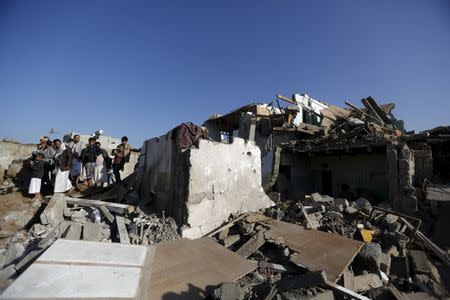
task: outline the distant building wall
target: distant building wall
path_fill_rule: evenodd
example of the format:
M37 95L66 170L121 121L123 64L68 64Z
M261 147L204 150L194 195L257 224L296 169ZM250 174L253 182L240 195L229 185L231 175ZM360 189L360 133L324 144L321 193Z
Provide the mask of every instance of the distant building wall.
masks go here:
M0 141L0 168L3 170L7 170L9 166L13 160L24 160L32 156L32 151L36 149L36 144L23 144L19 143L11 142Z

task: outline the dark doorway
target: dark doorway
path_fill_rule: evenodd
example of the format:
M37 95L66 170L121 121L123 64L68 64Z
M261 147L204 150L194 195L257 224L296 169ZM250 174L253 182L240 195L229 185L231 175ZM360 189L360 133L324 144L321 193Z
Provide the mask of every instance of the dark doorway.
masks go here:
M328 195L332 195L332 174L330 170L322 170L322 189L323 189L322 193Z

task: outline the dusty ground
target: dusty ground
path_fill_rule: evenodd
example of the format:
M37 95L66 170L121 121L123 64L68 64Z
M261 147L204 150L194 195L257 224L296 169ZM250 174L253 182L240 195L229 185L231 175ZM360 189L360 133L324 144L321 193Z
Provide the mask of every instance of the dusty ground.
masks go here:
M4 249L6 238L25 228L30 222L36 214L41 206L41 202L37 200L33 200L27 197L25 197L19 192L15 192L4 195L0 195L0 249Z

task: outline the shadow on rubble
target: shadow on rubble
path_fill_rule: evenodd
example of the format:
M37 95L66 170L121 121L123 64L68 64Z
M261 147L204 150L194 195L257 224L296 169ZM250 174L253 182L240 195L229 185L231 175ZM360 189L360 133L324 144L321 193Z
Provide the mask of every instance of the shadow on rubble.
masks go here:
M179 293L170 292L163 295L161 299L164 300L176 300L205 299L212 299L212 298L208 296L213 290L216 286L207 286L206 288L206 292L202 289L189 283L188 286L188 290L184 292Z

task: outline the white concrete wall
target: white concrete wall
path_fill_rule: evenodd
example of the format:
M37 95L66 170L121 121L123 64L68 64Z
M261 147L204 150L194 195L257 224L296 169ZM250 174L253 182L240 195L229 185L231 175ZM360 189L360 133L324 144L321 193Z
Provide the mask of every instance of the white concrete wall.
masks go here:
M145 141L142 148L138 174L139 179L137 186L141 200L148 203L157 211L165 210L167 214L171 213L177 220L183 223L182 236L188 238L198 238L218 227L229 218L230 214L257 210L266 208L274 204L264 192L261 185L261 166L260 149L252 142L246 142L242 139L236 137L232 144L203 140L199 140L199 148L191 148L182 154L180 149L173 147L172 131L165 135Z
M272 206L273 202L265 194L261 186L261 164L260 149L252 142L247 142L239 138L234 138L233 144L229 144L200 140L199 149L191 148L189 153L190 169L189 187L187 203L188 215L187 222L190 228L185 228L182 233L184 238L197 238L213 230L229 218L230 214L254 211Z

